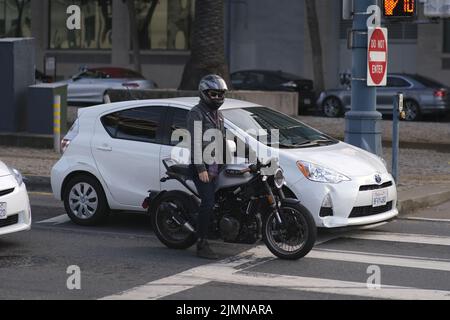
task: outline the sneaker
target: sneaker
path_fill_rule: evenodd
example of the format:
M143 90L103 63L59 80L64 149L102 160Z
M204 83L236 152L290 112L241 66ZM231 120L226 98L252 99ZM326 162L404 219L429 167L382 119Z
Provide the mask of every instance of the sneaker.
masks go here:
M198 242L197 247L197 256L201 258L212 260L217 260L218 258L217 254L214 253L209 246L208 242L206 240L202 240Z

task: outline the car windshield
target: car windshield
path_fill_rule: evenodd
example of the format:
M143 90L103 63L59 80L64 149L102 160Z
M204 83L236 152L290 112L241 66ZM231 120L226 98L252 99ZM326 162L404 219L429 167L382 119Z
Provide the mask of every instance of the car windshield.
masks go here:
M439 82L429 78L419 75L413 75L412 78L413 78L427 87L436 88L442 88L446 87L445 85Z
M267 140L269 145L277 145L276 141L272 141L270 134L270 130L279 130L279 148L298 148L318 146L338 143L338 140L332 138L318 131L307 126L301 122L295 119L265 107L250 107L252 108L234 109L223 110L225 118L257 139L257 133L261 130L265 130L262 132L267 132Z

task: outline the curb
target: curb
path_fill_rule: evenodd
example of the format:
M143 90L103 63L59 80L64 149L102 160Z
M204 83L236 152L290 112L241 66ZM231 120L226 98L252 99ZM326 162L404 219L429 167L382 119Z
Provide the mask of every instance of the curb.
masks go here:
M439 205L446 202L450 200L450 188L441 192L437 192L427 195L422 196L418 196L414 198L399 200L397 205L399 212L399 216L405 216L419 209L435 206Z

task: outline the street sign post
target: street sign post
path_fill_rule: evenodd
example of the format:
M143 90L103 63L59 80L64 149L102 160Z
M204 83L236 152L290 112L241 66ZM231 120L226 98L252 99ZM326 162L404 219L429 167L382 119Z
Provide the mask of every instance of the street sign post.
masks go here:
M346 142L382 157L381 121L382 117L380 113L376 110L376 87L367 85L368 71L367 73L368 63L368 27L373 28L379 27L381 23L381 10L377 5L378 0L358 0L354 2L352 36L352 65L351 88L352 92L351 103L351 110L345 114L346 121L345 136ZM377 61L379 54L375 53L373 61Z
M387 28L382 28L377 27L375 28L368 28L368 48L367 71L367 86L386 86L387 78L387 67L388 51L388 47Z

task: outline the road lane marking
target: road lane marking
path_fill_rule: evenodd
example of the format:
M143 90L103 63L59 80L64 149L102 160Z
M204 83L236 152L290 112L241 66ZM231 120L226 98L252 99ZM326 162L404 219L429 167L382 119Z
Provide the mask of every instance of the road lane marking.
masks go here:
M439 260L425 259L418 257L372 254L360 252L346 251L336 250L322 249L320 250L315 250L311 251L306 258L312 258L348 262L364 263L366 264L394 266L399 267L422 269L442 271L450 271L450 260Z
M414 217L409 217L405 218L400 218L403 220L414 220L419 221L436 222L443 222L450 223L450 219L438 219L432 218Z
M383 299L432 300L450 300L450 291L445 291L413 288L396 286L382 285L380 289L369 289L366 283L317 278L273 274L245 271L259 264L276 259L264 246L259 246L234 257L218 262L194 268L172 276L154 281L118 294L102 298L102 300L157 300L212 282L217 282L249 286L268 287L279 289L294 290L319 293L357 296ZM388 261L385 257L377 257L377 262L394 263L394 259ZM361 257L355 254L348 253L347 258L354 260ZM312 251L311 257L325 257L316 251ZM329 256L336 258L338 257L327 252ZM404 263L407 259L395 261ZM440 267L448 268L448 264Z
M342 238L346 238L368 240L388 241L393 242L400 242L422 244L437 245L450 246L450 237L428 235L399 233L381 232L374 231L372 232L359 232L342 235Z
M57 225L69 222L70 221L71 221L68 215L66 214L62 214L64 215L59 215L59 216L37 222L37 224L50 224Z

